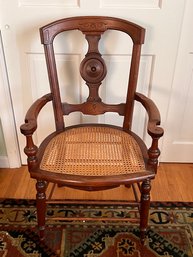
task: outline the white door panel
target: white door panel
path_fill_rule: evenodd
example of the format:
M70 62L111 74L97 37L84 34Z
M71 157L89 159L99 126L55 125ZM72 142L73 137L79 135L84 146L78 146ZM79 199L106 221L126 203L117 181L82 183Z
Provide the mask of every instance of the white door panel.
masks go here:
M23 123L25 112L33 101L42 95L48 93L48 82L43 51L39 36L39 28L48 23L61 18L80 15L103 15L119 17L135 22L146 28L146 37L142 52L138 90L150 96L157 104L161 112L164 128L166 125L166 121L178 48L184 12L185 0L140 0L136 1L130 0L125 1L105 0L48 0L0 0L0 23L10 83L20 149L23 161L27 160L23 153L23 148L25 144L25 138L20 134L19 127ZM69 102L80 102L86 98L88 91L87 87L78 75L79 65L86 52L87 44L83 42L84 36L78 39L80 32L68 32L60 35L55 43L55 47L57 54L57 66L59 70L59 75L61 85L65 88L61 95ZM127 61L130 57L131 51L127 50L130 43L127 36L122 33L108 31L100 43L100 49L104 56L109 72L100 90L101 95L104 96L107 102L118 102L125 94L123 87L125 78L127 74L128 65ZM47 133L53 131L54 127L49 125L53 122L49 117L51 106L49 106L40 114L39 122L41 129L36 136L37 145ZM133 125L134 130L144 136L144 124L145 116L138 104L135 111L136 122ZM113 120L116 124L120 124L122 118L117 115L106 114L99 117L99 121L108 123ZM73 117L71 123L68 117L66 123L70 125L80 121L88 122L89 116L81 116L76 113L69 115ZM109 94L110 85L113 88L112 95ZM162 151L165 151L166 144L164 142ZM91 121L98 121L94 116ZM75 94L71 91L76 88ZM162 160L164 161L165 157L164 154ZM82 54L82 47L84 50Z
M184 18L182 30L181 39L179 43L179 50L177 58L176 67L174 75L173 87L172 87L170 103L166 125L167 132L164 138L164 150L163 156L164 160L169 161L193 162L193 95L193 33L191 32L192 28L193 20L193 1L189 0L187 3Z

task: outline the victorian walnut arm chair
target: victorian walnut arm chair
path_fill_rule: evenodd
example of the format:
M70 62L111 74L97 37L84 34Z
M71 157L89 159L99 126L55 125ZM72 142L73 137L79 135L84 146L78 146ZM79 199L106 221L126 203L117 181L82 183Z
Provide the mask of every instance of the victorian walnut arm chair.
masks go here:
M107 190L124 185L129 187L135 183L139 188L141 194L140 199L136 199L136 204L139 208L140 216L140 239L143 245L147 229L150 200L151 179L155 177L157 171L158 159L160 152L158 146L158 140L163 134L163 130L160 126L160 116L157 108L153 101L140 93L136 92L137 79L139 67L141 47L144 42L145 29L135 24L125 20L117 18L96 16L82 16L62 19L40 28L41 41L44 46L46 60L51 93L47 94L35 101L28 111L25 118L25 123L21 127L21 131L26 137L27 144L24 151L28 158L28 167L31 177L37 180L36 186L37 192L36 198L37 202L37 217L40 237L43 241L44 236L46 216L46 191L48 183L52 182L59 185L87 191ZM79 104L66 103L61 101L54 49L53 44L54 39L59 33L71 30L79 30L84 34L88 44L88 50L80 65L80 75L84 79L89 90L89 94L87 100ZM127 93L123 103L115 104L108 104L102 101L99 95L99 88L106 75L107 71L105 63L99 51L98 45L101 37L107 30L117 30L126 33L132 40L133 45ZM80 112L86 115L99 115L108 112L115 112L124 117L122 127L115 126L112 124L81 124L69 127L65 127L64 122L64 116L73 112ZM52 100L55 120L56 131L45 138L39 147L34 144L32 136L37 128L37 117L42 108ZM133 111L135 101L140 102L145 108L148 114L147 132L152 137L152 144L148 150L141 138L131 131Z

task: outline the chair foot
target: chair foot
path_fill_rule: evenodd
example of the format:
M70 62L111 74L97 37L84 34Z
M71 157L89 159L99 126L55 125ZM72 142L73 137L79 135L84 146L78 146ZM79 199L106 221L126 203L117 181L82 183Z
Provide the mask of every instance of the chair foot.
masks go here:
M40 228L42 227L38 227L39 231L39 233L40 241L44 241L45 237L45 225L44 227Z
M37 215L37 219L39 232L40 240L42 241L44 238L45 225L46 207L46 196L45 192L47 187L47 183L45 181L41 181L37 180L36 187L37 192L36 197Z
M148 231L144 230L140 230L140 241L142 245L145 245L146 237L146 232Z
M143 182L141 186L141 200L140 217L140 240L142 245L144 245L146 237L148 223L148 219L150 204L150 196L151 184L149 179L148 179L144 181Z

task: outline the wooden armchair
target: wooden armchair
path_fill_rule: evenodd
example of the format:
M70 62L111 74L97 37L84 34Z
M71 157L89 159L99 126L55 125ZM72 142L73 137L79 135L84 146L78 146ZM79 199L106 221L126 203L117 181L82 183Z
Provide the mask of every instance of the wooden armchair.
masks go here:
M150 203L150 191L151 187L150 182L155 177L157 170L158 158L160 154L158 147L158 140L163 134L163 129L159 127L160 123L160 117L158 109L152 101L143 95L136 92L137 79L139 67L141 46L144 42L145 30L141 27L128 21L116 18L92 16L76 17L59 20L40 28L41 40L44 46L51 92L39 99L31 106L26 115L25 122L21 127L21 131L26 137L27 144L24 151L28 158L28 167L31 177L37 180L37 215L40 237L44 238L46 207L46 189L49 181L60 185L77 189L90 191L111 189L123 185L128 187L136 183L140 189L141 197L140 201L136 201L140 212L140 241L144 243L148 220L148 214ZM80 65L80 74L85 81L89 91L89 95L86 101L79 104L63 103L61 101L53 43L55 37L60 33L68 30L79 30L84 34L88 44L88 50ZM125 102L118 104L108 104L102 101L99 95L99 88L106 75L107 71L105 63L99 51L98 46L100 38L108 30L116 30L124 32L132 39L133 45L127 94L125 97ZM80 124L75 126L65 127L63 117L73 112L81 112L86 115L99 115L108 112L116 112L123 117L123 125L119 127L111 125L97 124ZM34 143L32 137L37 128L37 118L40 111L51 100L53 105L55 119L56 131L46 137L42 143L38 148ZM152 139L152 143L148 151L142 139L131 131L134 102L139 101L145 108L148 114L148 118L147 131Z

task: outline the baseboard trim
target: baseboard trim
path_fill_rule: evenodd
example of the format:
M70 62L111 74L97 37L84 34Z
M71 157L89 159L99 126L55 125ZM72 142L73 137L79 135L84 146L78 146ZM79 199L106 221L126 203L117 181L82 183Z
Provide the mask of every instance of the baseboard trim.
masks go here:
M6 156L0 156L0 168L9 168L10 167L8 157Z

